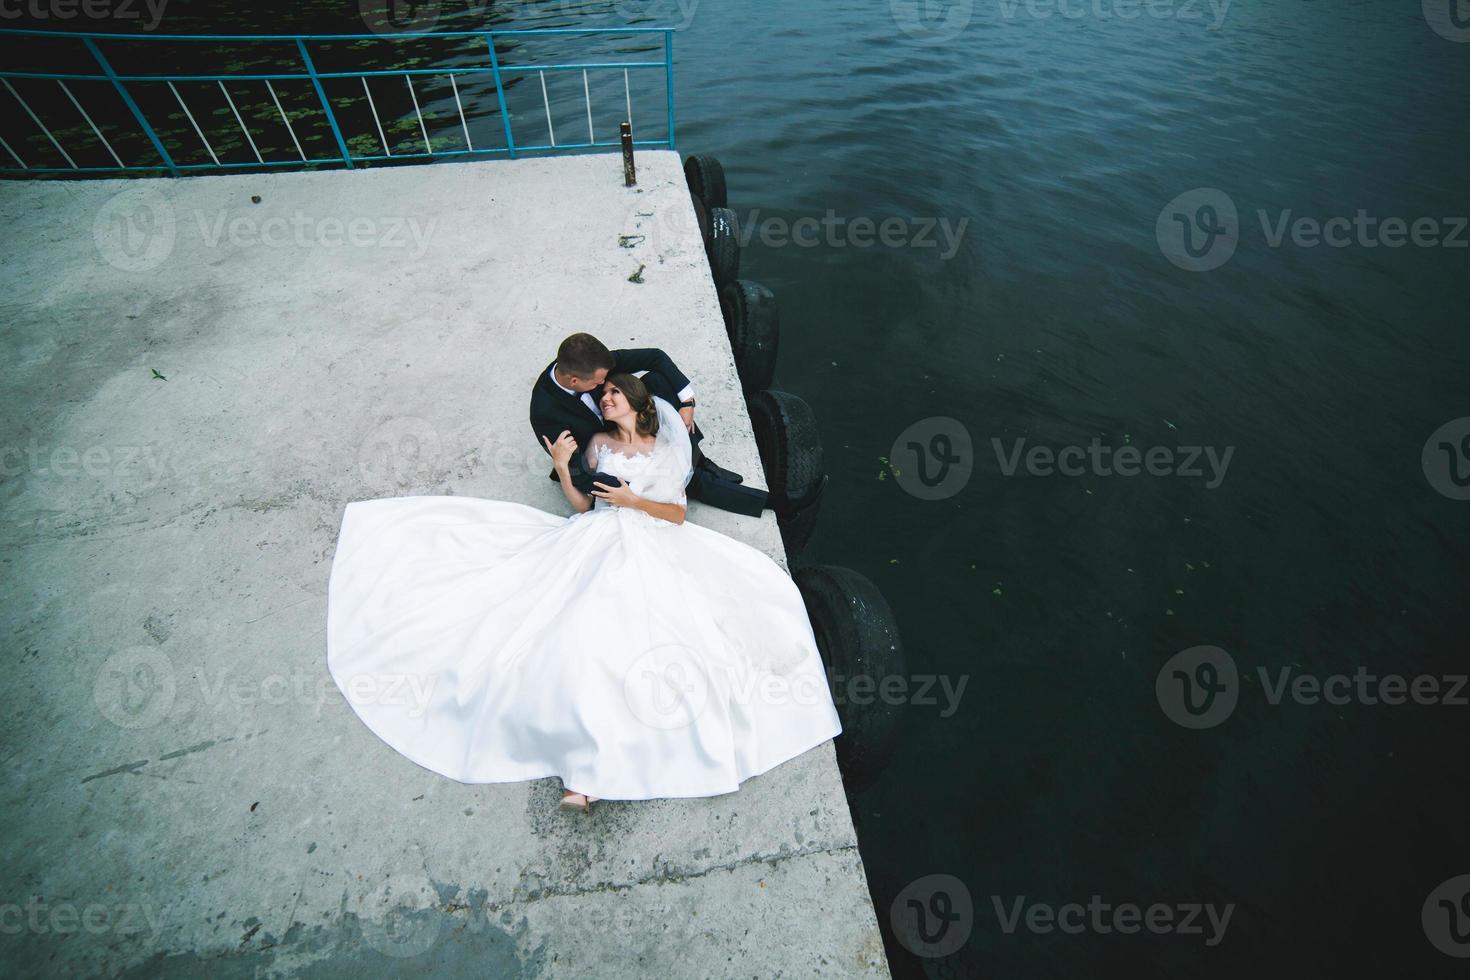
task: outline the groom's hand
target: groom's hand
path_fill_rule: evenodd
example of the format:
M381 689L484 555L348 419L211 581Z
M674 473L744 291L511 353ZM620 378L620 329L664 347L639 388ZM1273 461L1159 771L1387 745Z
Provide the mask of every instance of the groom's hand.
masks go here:
M557 468L565 468L578 447L569 430L564 430L554 443L545 436L542 436L543 441Z
M679 408L678 412L691 436L695 430L694 415L695 410L693 406Z

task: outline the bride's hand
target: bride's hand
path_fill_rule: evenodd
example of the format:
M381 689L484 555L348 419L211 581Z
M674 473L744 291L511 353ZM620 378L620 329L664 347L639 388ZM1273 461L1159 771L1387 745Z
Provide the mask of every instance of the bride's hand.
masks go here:
M591 494L616 506L627 507L635 506L640 499L629 487L626 483L613 487L597 481Z
M555 466L559 469L567 467L572 456L576 453L578 446L575 440L571 435L569 430L564 430L554 443L543 435L542 439L553 460Z

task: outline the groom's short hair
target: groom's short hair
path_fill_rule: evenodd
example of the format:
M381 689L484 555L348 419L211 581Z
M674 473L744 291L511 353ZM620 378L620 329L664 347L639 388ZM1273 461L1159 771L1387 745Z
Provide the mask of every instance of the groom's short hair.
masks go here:
M584 378L591 378L599 369L610 371L615 367L615 361L609 349L595 337L586 333L577 333L566 338L560 345L557 355L557 367L566 374Z

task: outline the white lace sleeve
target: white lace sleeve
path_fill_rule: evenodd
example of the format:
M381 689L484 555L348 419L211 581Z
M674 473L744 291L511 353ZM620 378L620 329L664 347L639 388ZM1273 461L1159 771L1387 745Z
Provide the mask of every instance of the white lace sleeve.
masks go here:
M606 441L602 432L593 435L583 450L583 455L586 471L594 474L600 467L600 446Z

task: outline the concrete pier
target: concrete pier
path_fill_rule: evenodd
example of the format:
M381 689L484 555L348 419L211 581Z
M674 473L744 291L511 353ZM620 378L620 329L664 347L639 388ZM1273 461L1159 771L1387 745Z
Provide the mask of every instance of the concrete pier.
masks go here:
M567 512L525 421L530 385L566 333L588 329L610 345L664 346L694 380L710 457L765 483L676 154L640 153L640 188L624 189L619 158L610 155L358 171L147 180L0 182L3 427L4 684L0 971L7 975L303 976L656 977L888 976L880 938L830 742L718 799L599 804L592 816L556 812L557 781L465 787L420 769L371 736L334 687L325 668L326 585L342 508L350 500L421 493L509 499ZM689 517L785 559L773 518L745 519L693 504Z

